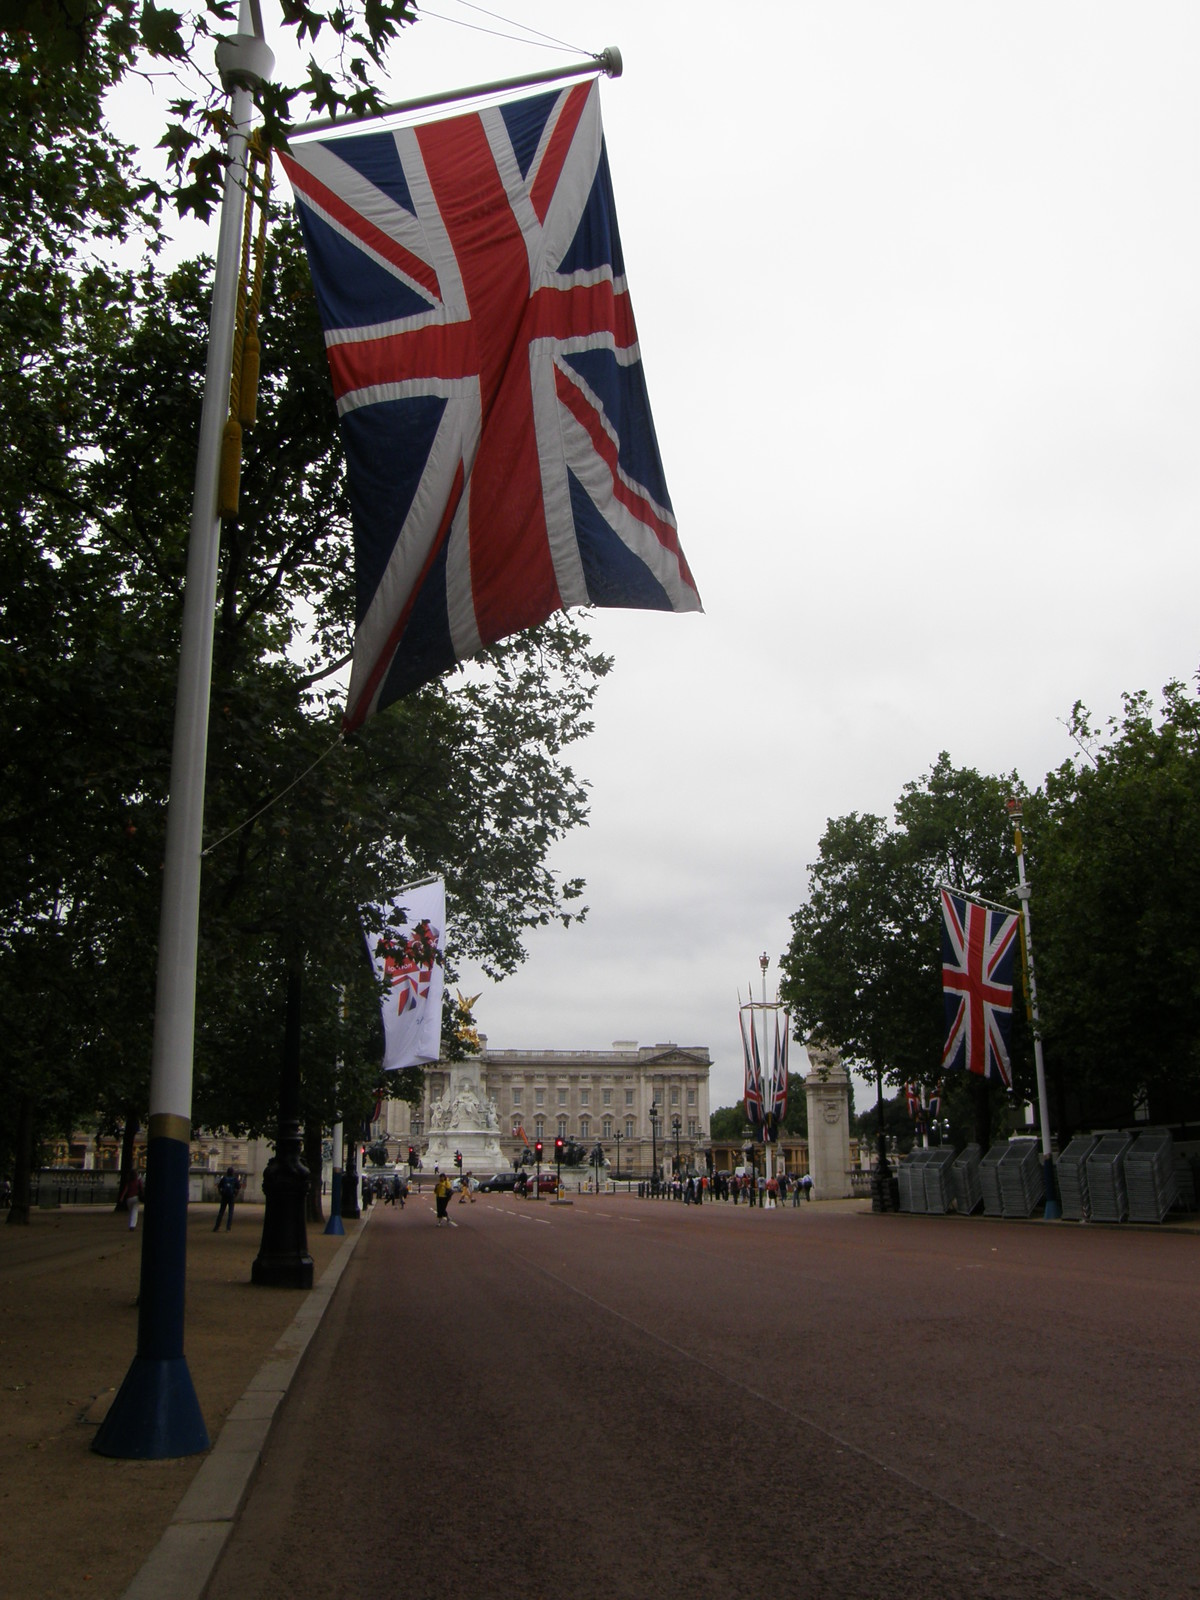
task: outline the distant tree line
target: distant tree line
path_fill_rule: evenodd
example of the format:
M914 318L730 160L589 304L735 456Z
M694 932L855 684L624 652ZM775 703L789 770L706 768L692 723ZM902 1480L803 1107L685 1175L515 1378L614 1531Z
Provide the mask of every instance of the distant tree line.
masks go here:
M164 204L203 206L210 166L195 169L191 195L155 191L105 124L104 98L145 53L165 59L230 10L221 4L182 14L120 3L59 8L28 0L0 25L0 122L6 153L0 196L0 909L0 1170L16 1177L13 1221L27 1215L29 1173L43 1142L85 1126L124 1135L124 1166L146 1115L161 874L187 536L207 338L212 263L202 258L167 271L156 265ZM338 741L341 695L330 688L349 655L355 608L350 522L337 420L313 292L291 214L278 211L270 228L260 322L263 355L256 427L246 435L239 515L223 527L208 755L193 1123L253 1135L273 1127L288 974L303 973L303 1110L310 1153L338 1111L352 1127L373 1104L381 1057L378 994L361 928L361 911L427 870L444 874L455 933L451 961L472 958L497 977L515 968L528 928L583 915L581 881L563 881L546 864L553 842L587 819L586 789L565 759L569 745L589 731L593 697L611 662L593 650L580 620L563 617L501 644ZM367 59L409 13L387 0L382 5L294 6L296 20L333 18L351 59ZM385 1092L419 1099L420 1073L390 1075ZM117 265L108 247L119 240L145 249L136 270ZM448 1040L469 1047L469 1025L447 1000Z
M1015 774L992 776L954 766L945 752L924 777L906 784L890 819L856 812L829 821L810 871L810 897L792 916L793 936L783 960L781 994L791 1005L797 1037L816 1036L838 1047L844 1060L895 1090L910 1082L931 1089L939 1081L943 1033L939 884L1015 907L1017 874L1007 797L1022 796L1037 983L1052 1127L1064 1141L1077 1127L1130 1122L1137 1115L1172 1124L1200 1117L1200 941L1193 909L1200 886L1200 703L1182 682L1170 682L1157 705L1145 691L1125 696L1122 714L1098 729L1078 703L1068 725L1077 751L1030 793ZM1002 1090L959 1074L946 1080L942 1113L958 1143L1011 1127L1011 1101ZM1014 1008L1013 1099L1036 1102L1031 1032L1020 987ZM900 1093L888 1115L911 1128ZM874 1130L874 1108L862 1119Z

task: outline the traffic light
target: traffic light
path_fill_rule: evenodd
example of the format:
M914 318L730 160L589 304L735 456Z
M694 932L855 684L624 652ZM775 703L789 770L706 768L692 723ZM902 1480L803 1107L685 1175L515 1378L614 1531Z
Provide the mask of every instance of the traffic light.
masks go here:
M414 1146L409 1145L408 1150L407 1163L411 1169L415 1167L416 1163L416 1154Z
M461 1170L463 1162L463 1159L461 1151L456 1150L454 1156L454 1162L456 1167Z
M555 1151L556 1161L562 1161L564 1150L564 1139L560 1136L555 1138Z
M539 1162L543 1152L543 1144L540 1139L536 1141L534 1148Z

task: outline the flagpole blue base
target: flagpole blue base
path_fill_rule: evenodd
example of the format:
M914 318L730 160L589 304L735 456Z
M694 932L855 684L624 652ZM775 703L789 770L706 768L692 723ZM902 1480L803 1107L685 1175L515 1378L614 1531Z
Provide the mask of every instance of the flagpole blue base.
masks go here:
M1056 1194L1053 1161L1051 1157L1043 1160L1043 1171L1045 1200L1043 1220L1062 1220L1062 1208Z
M137 1353L91 1448L100 1454L128 1459L162 1459L196 1454L208 1449L210 1442L183 1351L189 1153L189 1141L157 1134L152 1116L146 1161L146 1197L142 1245Z
M182 1457L207 1451L210 1442L185 1357L160 1360L136 1356L91 1448L99 1454L125 1459L162 1459Z
M343 1236L345 1231L341 1213L342 1203L342 1172L335 1169L332 1176L331 1191L331 1213L323 1231L325 1235Z

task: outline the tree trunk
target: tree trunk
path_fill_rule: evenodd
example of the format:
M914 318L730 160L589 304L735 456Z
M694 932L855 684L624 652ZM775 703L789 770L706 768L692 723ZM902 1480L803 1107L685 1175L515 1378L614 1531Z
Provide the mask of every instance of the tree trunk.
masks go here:
M23 1090L17 1097L17 1114L14 1157L13 1193L6 1221L8 1225L30 1225L31 1183L34 1149L34 1125L32 1096Z
M306 1198L307 1222L316 1225L323 1225L325 1221L321 1189L322 1155L324 1129L320 1122L311 1117L304 1124L304 1161L311 1175Z

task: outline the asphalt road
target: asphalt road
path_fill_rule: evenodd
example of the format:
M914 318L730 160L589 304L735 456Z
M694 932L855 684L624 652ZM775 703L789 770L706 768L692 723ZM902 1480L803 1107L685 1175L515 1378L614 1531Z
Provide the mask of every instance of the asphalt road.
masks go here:
M561 1207L501 1195L450 1207L455 1228L435 1227L430 1201L377 1210L293 1390L210 1594L253 1596L575 1597L720 1594L842 1600L861 1594L1174 1600L1200 1595L1195 1516L1200 1454L1196 1404L1197 1238L1140 1231L950 1218L882 1217L815 1204L774 1213L603 1197Z

